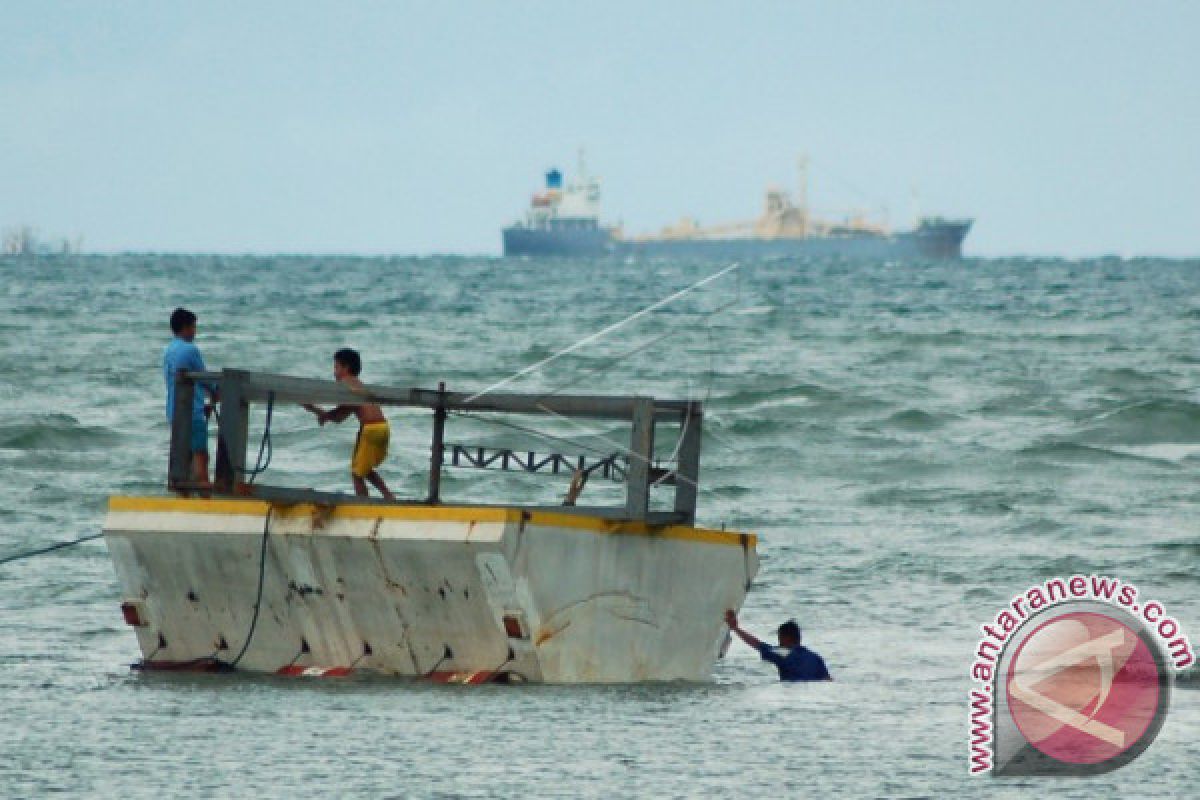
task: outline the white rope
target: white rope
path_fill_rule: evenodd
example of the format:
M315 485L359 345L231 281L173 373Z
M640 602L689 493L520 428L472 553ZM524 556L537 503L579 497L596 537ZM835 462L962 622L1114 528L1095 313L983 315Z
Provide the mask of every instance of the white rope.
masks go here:
M707 277L608 326L577 341L571 345L538 362L524 368L504 379L467 398L465 402L471 402L487 394L511 383L566 355L623 327L629 323L715 280L734 270L740 269L740 265L735 263L724 269Z

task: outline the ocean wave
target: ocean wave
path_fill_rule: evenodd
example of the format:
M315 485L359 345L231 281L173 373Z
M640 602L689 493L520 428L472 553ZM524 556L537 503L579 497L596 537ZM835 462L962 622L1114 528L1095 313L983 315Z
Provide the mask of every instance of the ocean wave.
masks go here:
M746 388L722 395L714 394L708 405L719 415L729 419L751 416L765 421L785 417L792 426L799 420L809 421L839 419L859 414L878 413L888 408L888 404L879 399L852 391L841 391L813 383L797 383L775 388Z
M17 423L0 425L0 448L19 450L84 450L111 446L121 441L122 437L117 433L102 427L82 425L72 416L65 414L34 414Z
M1049 578L1074 575L1080 575L1103 574L1112 567L1111 563L1104 561L1098 561L1077 555L1065 555L1055 558L1030 562L1020 567L1029 576L1045 579Z
M1135 446L1116 446L1111 449L1115 452L1152 460L1176 463L1200 459L1200 443L1186 443L1164 442L1156 444Z
M1097 368L1090 370L1083 375L1083 380L1090 384L1119 389L1134 389L1144 391L1148 389L1161 388L1169 384L1163 375L1130 367L1119 367L1115 368Z
M753 437L781 435L794 438L797 434L798 419L784 420L736 412L720 412L707 415L706 426L714 429L724 435Z
M832 402L843 398L842 393L818 384L802 382L773 386L768 386L740 389L727 394L714 397L714 401L723 406L741 409L748 409L767 404L777 404L781 402L800 400L815 402Z
M890 330L876 328L869 331L869 338L875 340L901 342L908 345L958 346L967 342L971 335L960 329L955 328L943 331L912 331Z
M1093 418L1085 428L1072 438L1109 445L1129 445L1175 443L1200 443L1200 404L1180 399L1155 398L1125 406Z
M714 499L721 498L737 498L751 495L757 491L759 487L730 484L711 488L708 492Z
M337 331L360 330L369 324L369 320L359 316L347 316L339 318L327 315L303 314L298 321L301 328L308 330L332 330Z
M1017 451L1020 455L1030 457L1074 464L1096 464L1116 460L1145 462L1162 464L1165 460L1135 453L1128 450L1118 449L1068 440L1052 439L1024 447Z
M958 415L947 413L934 413L917 409L909 408L895 413L891 415L881 423L884 427L907 432L922 432L940 429L949 423L959 419Z
M1164 553L1177 563L1180 559L1200 561L1200 539L1151 543L1150 547L1155 550Z
M898 506L931 510L945 506L951 506L960 511L972 514L987 515L1004 515L1013 512L1018 502L1041 504L1052 498L1051 494L992 490L968 490L940 487L906 487L895 486L867 491L860 498L865 505L877 507Z
M911 580L917 576L932 579L935 583L954 586L965 585L969 577L961 570L948 568L945 561L932 556L926 551L915 551L901 550L841 566L831 588L841 590L864 585L878 585L879 575L902 575Z

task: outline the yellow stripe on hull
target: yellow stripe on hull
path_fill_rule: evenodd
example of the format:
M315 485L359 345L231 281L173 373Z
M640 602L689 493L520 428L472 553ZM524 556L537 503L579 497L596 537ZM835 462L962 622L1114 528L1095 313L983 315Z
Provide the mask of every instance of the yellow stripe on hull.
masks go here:
M535 525L586 530L598 533L657 537L753 548L757 543L757 535L677 525L656 526L638 522L618 521L600 517L543 511L530 511L509 507L433 506L407 506L341 503L330 507L305 503L285 505L252 499L228 499L117 496L109 498L109 511L125 513L200 513L263 516L273 504L275 516L286 517L311 516L318 513L344 519L388 519L469 522L517 523L523 520Z

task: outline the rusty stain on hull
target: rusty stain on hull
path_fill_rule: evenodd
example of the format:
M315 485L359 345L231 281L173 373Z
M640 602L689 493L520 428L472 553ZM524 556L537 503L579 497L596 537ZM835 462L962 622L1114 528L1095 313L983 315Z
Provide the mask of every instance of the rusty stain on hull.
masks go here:
M536 646L540 646L570 626L570 620L566 620L556 626L544 625L539 628L537 633L534 638L534 642Z

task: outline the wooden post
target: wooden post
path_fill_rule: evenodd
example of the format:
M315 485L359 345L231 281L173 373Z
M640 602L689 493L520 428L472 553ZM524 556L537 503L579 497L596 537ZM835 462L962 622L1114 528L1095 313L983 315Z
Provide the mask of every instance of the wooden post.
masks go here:
M444 406L440 402L434 410L430 463L428 503L435 504L440 503L440 481L444 451L444 431L447 412ZM439 382L439 399L445 392L445 382Z
M227 458L219 460L215 484L218 492L233 493L238 483L244 481L248 430L249 405L246 401L243 372L234 370L223 370L220 385L220 417L218 429L219 443L223 445Z
M626 475L627 486L627 496L626 511L629 518L636 520L645 520L649 509L649 480L654 441L654 403L652 398L635 398L633 410L629 468Z
M675 471L675 497L674 510L683 516L686 524L694 524L697 501L703 416L698 404L691 404L681 415L680 443Z
M192 481L194 477L192 473L191 432L194 399L196 387L183 370L179 370L174 377L174 403L171 420L171 435L168 470L168 489L175 490Z

